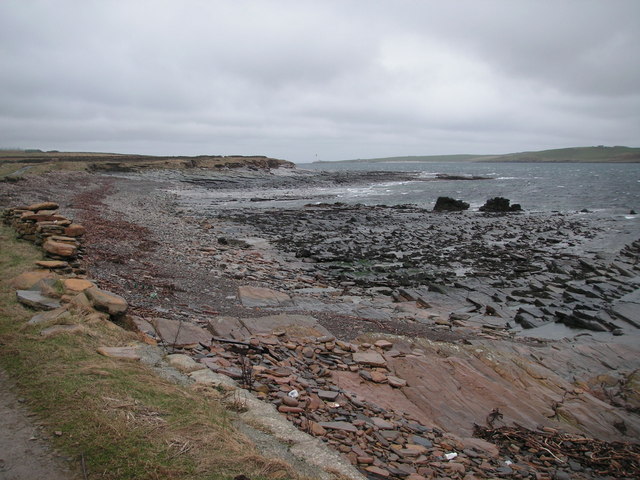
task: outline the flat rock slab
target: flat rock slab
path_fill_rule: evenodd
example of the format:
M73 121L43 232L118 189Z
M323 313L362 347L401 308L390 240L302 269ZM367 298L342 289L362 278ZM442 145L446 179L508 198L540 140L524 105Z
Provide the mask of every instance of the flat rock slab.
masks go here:
M261 287L241 286L238 290L239 295L242 305L246 307L256 307L287 306L292 305L292 301L289 295L275 290Z
M107 357L125 360L139 361L141 357L137 350L137 347L103 347L98 347L97 352L100 354Z
M169 364L173 367L185 373L189 373L197 370L201 370L207 368L203 365L198 363L189 356L184 354L171 354L166 357Z
M40 267L42 268L53 269L61 269L69 267L69 263L65 261L57 260L43 260L41 261L36 261L35 264Z
M72 257L76 255L77 251L77 247L74 245L62 242L57 242L52 240L48 240L43 244L43 248L48 254L56 255L62 257Z
M138 330L155 338L162 341L169 346L185 348L192 348L201 343L207 346L211 344L211 334L204 329L198 326L188 322L158 318L147 320L136 316L133 321Z
M78 333L84 330L82 325L74 324L76 325L55 325L45 329L40 332L40 335L46 337L51 337L59 334L68 333Z
M33 290L17 290L16 292L17 300L21 303L29 307L40 310L52 310L62 307L59 300L43 296L39 291Z
M62 307L51 310L34 315L26 324L34 325L43 323L51 321L55 321L63 317L68 315L68 311L66 307Z
M245 327L240 318L236 317L220 316L222 317L216 317L209 319L207 328L214 336L224 338L242 340L251 336L251 332Z
M281 314L252 318L243 318L239 320L251 334L270 333L276 330L284 330L290 333L305 336L312 336L316 337L320 336L331 335L329 331L319 324L317 319L308 315Z
M319 425L326 429L335 430L339 430L353 433L357 432L357 428L352 424L348 422L342 421L336 421L332 422L320 422Z
M377 352L371 351L366 351L364 352L357 352L353 354L353 359L356 363L360 364L373 366L380 367L386 367L387 363L383 356Z
M38 270L36 271L25 272L17 276L10 281L10 285L14 288L20 290L25 290L33 288L40 280L49 278L47 279L58 278L55 274L48 271Z
M612 308L612 312L635 327L640 328L640 289L639 289L626 295L613 303Z
M87 289L96 286L90 281L85 279L73 278L63 280L63 283L65 290L73 292L81 292Z

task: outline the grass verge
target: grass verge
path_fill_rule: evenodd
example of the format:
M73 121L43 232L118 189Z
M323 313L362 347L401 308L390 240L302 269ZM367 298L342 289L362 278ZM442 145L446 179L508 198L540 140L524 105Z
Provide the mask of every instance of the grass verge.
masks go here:
M9 285L10 279L32 268L33 262L41 257L39 250L30 244L15 239L11 230L0 225L0 361L0 365L15 381L20 394L48 431L62 434L52 439L54 446L67 455L84 460L89 479L221 479L243 474L253 479L266 478L298 478L288 465L259 455L252 444L236 431L230 423L233 413L227 411L216 398L217 391L181 387L158 377L151 369L140 363L110 359L95 353L98 346L124 346L136 340L136 336L106 321L95 321L77 312L65 321L82 325L79 333L66 333L46 338L39 334L48 325L30 326L25 323L34 313L16 302L14 289Z

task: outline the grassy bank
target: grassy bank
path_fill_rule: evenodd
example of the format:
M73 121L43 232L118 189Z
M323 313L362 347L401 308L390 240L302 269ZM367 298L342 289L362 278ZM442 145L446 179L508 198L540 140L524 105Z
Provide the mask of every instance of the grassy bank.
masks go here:
M221 479L243 474L251 478L291 478L295 476L288 465L262 457L255 450L252 444L234 430L231 423L233 413L226 411L217 399L218 391L181 387L160 378L144 364L111 359L95 353L98 346L124 346L137 340L135 335L108 322L78 313L66 318L65 323L82 325L79 332L43 337L40 332L49 325L28 326L25 322L35 314L15 301L15 291L10 285L10 279L23 272L32 269L33 262L41 257L39 250L32 245L15 239L11 230L0 225L0 365L15 381L20 394L51 436L55 447L65 454L85 463L88 479ZM79 478L83 476L78 466Z

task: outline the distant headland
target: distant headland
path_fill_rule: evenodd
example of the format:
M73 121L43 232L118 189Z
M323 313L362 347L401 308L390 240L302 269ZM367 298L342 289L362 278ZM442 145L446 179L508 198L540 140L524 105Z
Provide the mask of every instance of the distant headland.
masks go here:
M640 148L621 146L602 146L577 147L503 154L485 154L481 155L471 154L409 156L343 160L337 162L319 161L313 163L355 163L359 162L376 163L427 162L502 162L525 163L634 163L640 162Z

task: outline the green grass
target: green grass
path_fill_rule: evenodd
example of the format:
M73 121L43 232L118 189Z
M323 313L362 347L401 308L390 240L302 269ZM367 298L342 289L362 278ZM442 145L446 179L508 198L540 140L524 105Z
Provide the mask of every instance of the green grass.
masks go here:
M15 240L10 230L0 225L0 321L0 365L15 381L20 395L27 399L27 404L50 433L61 432L59 436L52 435L53 444L65 454L77 459L84 458L91 479L221 479L243 474L253 478L297 478L289 465L260 456L249 441L235 431L231 423L234 414L224 409L219 400L220 393L213 389L181 387L159 377L149 368L138 362L127 362L101 356L95 350L100 346L124 346L137 340L136 335L113 325L108 321L78 313L71 316L71 323L82 324L82 332L73 334L61 334L46 338L39 334L44 326L29 326L24 323L35 313L17 303L13 289L9 285L9 279L31 268L32 263L42 256L32 244Z

